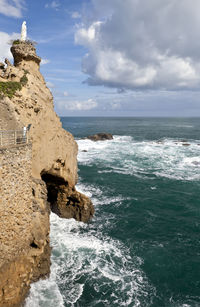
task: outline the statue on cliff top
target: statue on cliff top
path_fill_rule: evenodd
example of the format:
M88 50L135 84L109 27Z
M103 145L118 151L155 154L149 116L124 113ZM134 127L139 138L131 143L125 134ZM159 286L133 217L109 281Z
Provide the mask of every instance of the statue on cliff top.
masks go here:
M26 22L25 20L22 24L21 31L21 39L19 40L23 41L26 41L27 37L27 29Z

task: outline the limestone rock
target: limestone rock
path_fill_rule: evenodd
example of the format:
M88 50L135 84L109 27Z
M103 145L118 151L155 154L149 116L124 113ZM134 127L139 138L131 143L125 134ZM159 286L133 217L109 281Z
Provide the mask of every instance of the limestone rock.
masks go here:
M89 198L76 191L75 186L77 179L77 155L78 147L72 135L63 129L59 118L54 111L52 95L45 82L39 70L40 59L36 54L35 46L24 41L10 47L14 57L14 65L7 61L7 67L1 70L0 77L1 86L11 86L11 91L8 96L4 92L0 92L0 130L17 130L31 124L29 135L30 144L23 146L17 145L13 147L0 149L0 258L0 307L12 307L20 305L28 291L30 283L48 275L50 266L49 223L50 203L52 210L62 217L70 218L72 217L80 221L87 222L94 212L94 208ZM20 85L19 86L12 88L12 85ZM56 200L54 195L56 192Z
M30 283L36 280L40 277L44 277L48 275L50 270L49 222L49 205L47 201L47 192L45 183L41 180L36 180L31 177L31 165L32 161L31 148L31 144L23 146L19 146L0 149L0 243L0 307L6 307L19 306L30 287Z
M108 140L112 140L113 138L112 134L108 133L96 133L98 134L88 136L87 139L89 139L93 141L99 141Z
M40 58L36 55L35 47L29 43L23 42L12 46L11 48L14 58L14 66L9 66L5 73L5 77L6 81L18 82L24 76L26 76L27 80L21 91L17 91L15 95L10 99L7 98L7 103L15 112L14 117L18 124L18 128L21 124L21 128L25 125L32 124L30 131L30 135L33 146L32 150L33 152L32 175L36 178L41 179L40 172L48 172L55 176L59 176L65 180L70 186L74 186L77 181L77 155L78 147L72 135L63 129L59 118L54 111L53 100L52 94L47 87L43 77L40 72L39 69ZM63 161L63 163L59 163L58 160Z
M50 175L45 174L41 178L47 183L48 195L48 200L51 205L51 210L55 213L61 217L66 218L73 218L79 221L86 222L90 220L94 213L94 208L92 203L90 199L86 196L65 184L65 182L58 178L56 183L54 178Z

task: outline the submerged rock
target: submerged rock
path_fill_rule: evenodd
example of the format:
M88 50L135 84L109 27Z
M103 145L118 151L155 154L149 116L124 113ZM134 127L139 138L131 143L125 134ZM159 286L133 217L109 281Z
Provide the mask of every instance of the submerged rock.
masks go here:
M113 139L113 135L109 133L96 133L98 134L88 136L87 139L89 139L93 141L100 141L107 140L111 140Z

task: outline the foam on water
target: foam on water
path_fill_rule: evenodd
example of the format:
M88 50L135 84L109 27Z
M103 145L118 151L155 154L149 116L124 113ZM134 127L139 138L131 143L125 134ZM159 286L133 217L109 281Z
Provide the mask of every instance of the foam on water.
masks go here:
M79 223L72 219L68 220L60 218L52 212L51 217L51 231L52 259L51 276L46 280L37 282L31 286L30 294L26 301L26 307L73 306L80 298L84 290L85 284L89 287L93 288L96 294L97 298L90 306L95 306L99 300L103 306L107 306L105 302L104 292L110 289L111 300L114 306L149 306L141 303L140 299L144 297L150 304L150 298L146 299L149 294L153 292L153 288L151 288L145 276L140 268L141 263L141 259L136 256L133 260L129 255L129 251L117 241L113 240L108 237L104 237L101 232L92 232L89 225L83 223Z
M191 140L187 142L174 139L165 139L158 141L135 141L131 136L114 136L114 140L112 140L101 142L94 142L86 139L84 140L78 140L79 150L79 156L78 154L79 163L85 165L92 165L94 164L104 169L99 171L99 173L108 173L112 172L116 173L133 175L140 178L144 178L147 176L152 175L152 179L155 177L165 177L178 180L200 180L200 174L199 170L200 166L200 147L198 141ZM83 151L87 149L87 153Z
M53 213L51 213L51 230L50 234L52 250L51 262L52 262L50 277L46 280L32 284L29 297L27 298L25 307L47 307L56 306L60 307L67 306L84 306L78 303L86 287L90 289L94 292L94 301L89 304L89 306L95 306L99 304L106 307L113 303L113 306L149 306L152 298L155 293L154 289L149 283L145 275L141 269L142 260L138 257L131 257L128 249L120 242L104 235L102 231L104 227L110 227L109 215L102 224L103 216L97 216L93 223L89 224L80 223L72 219L62 219ZM79 183L78 190L86 194L91 197L98 213L98 206L107 205L111 203L116 206L121 203L124 199L118 196L106 198L102 190L94 185L90 186Z
M60 218L52 213L51 218L51 237L52 254L51 258L52 264L50 277L46 280L37 282L31 286L30 294L26 301L25 307L44 307L85 306L80 300L91 293L93 298L87 306L132 306L139 306L144 307L151 306L153 298L157 293L141 269L142 261L138 256L130 256L129 249L121 242L106 235L102 228L111 226L113 216L108 212L106 217L98 213L101 207L111 204L117 207L129 198L116 195L108 197L100 186L90 185L81 182L77 189L92 198L96 211L96 216L90 224L79 223L72 219L68 220ZM158 142L154 141L137 141L129 136L114 136L114 140L99 142L94 142L86 139L78 140L79 150L78 160L81 165L96 165L99 174L112 172L144 178L148 176L150 180L156 177L166 177L178 180L200 180L200 147L197 141L189 141L189 145L183 141L168 139L164 139ZM152 181L151 190L156 190L156 185ZM188 306L183 304L179 306ZM87 295L83 296L86 291Z

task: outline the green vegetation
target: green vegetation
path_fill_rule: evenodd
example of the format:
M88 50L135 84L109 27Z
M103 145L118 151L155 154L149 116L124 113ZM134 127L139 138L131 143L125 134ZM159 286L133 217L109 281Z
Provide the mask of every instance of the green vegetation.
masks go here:
M21 90L22 88L22 86L20 82L17 82L9 81L7 82L0 82L0 94L4 95L10 98L12 98L15 93L17 90Z
M26 85L27 81L28 83L28 79L25 73L22 78L21 76L20 82L22 86Z
M28 81L28 79L26 75L29 72L26 70L24 70L24 75L21 77L20 82L9 81L7 82L0 82L0 98L4 97L2 96L8 96L6 97L12 98L15 93L17 90L21 90L23 86L25 86Z
M15 39L17 40L13 40L9 41L9 44L14 45L25 44L34 46L37 45L37 42L30 40L22 41L19 39Z
M14 45L16 45L20 44L20 40L19 39L12 41L13 46Z

